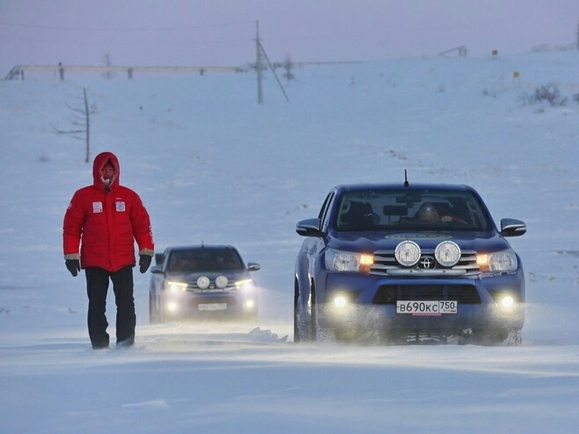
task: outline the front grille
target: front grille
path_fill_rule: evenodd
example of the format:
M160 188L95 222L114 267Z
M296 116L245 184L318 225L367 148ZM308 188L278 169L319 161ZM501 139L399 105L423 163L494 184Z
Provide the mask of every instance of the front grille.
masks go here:
M398 276L402 275L439 276L471 276L480 274L480 270L475 251L462 251L460 259L457 264L450 268L446 268L439 265L434 258L434 250L425 250L421 252L421 258L415 266L411 267L403 267L395 260L394 250L386 250L374 252L374 262L370 268L369 273L373 275L394 275ZM423 264L429 264L428 268Z
M230 292L236 290L235 282L229 281L225 288L217 288L214 280L212 279L209 286L206 288L202 289L198 287L196 280L191 281L187 283L187 291L197 292L201 293L218 292Z
M372 301L373 304L396 304L397 301L434 301L441 300L456 301L460 304L480 304L481 302L479 295L476 289L473 285L464 284L456 285L405 285L382 285L376 293Z

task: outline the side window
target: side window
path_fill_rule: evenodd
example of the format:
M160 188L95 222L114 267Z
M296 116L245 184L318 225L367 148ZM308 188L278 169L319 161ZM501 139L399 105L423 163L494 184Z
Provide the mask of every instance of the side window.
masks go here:
M331 208L335 194L335 192L331 192L327 196L321 209L318 217L320 220L320 228L322 232L326 232L329 225L329 212Z

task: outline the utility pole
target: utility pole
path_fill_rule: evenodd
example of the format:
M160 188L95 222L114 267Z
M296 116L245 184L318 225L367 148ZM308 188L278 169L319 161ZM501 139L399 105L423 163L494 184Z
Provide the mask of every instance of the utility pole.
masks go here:
M256 21L256 67L257 75L258 97L258 104L263 103L262 82L262 53L260 40L259 33L259 21Z
M577 50L579 50L579 21L578 23L577 30L576 35L577 33Z
M275 71L275 69L263 47L259 36L259 23L260 22L256 21L256 64L258 91L258 104L263 103L262 80L262 73L265 68L263 64L263 59L264 57L275 78L286 100L286 101L290 101Z

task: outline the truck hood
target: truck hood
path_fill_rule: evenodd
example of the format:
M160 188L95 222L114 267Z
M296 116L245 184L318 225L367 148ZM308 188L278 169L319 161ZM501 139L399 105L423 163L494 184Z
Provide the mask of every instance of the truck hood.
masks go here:
M399 243L405 240L410 240L418 244L421 249L435 249L440 242L449 240L454 242L463 250L470 250L478 252L490 252L503 250L511 247L501 235L493 231L481 232L475 231L445 232L420 232L414 231L394 233L390 232L341 232L333 231L328 234L328 247L339 250L353 251L362 253L380 250L394 250Z

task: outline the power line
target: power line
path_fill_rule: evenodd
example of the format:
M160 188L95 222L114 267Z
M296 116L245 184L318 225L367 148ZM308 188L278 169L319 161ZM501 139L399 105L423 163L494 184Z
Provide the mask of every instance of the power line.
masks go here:
M17 23L0 22L0 25L12 27L31 28L37 29L58 30L91 31L113 31L126 32L149 31L187 30L215 28L220 28L253 25L253 21L238 22L232 23L212 24L193 26L187 26L179 27L175 26L165 27L140 27L130 28L126 27L116 28L106 28L100 27L96 28L67 26L57 26L37 25Z
M154 41L132 42L123 42L116 39L112 42L114 45L125 46L176 46L189 46L208 44L230 44L234 41L239 41L239 39L233 39L201 39L177 41L173 40L167 41L162 41L158 40ZM15 40L24 42L37 43L81 45L107 45L112 43L109 41L99 41L89 40L85 41L65 39L56 39L36 38L18 37L7 35L0 35L0 40Z

